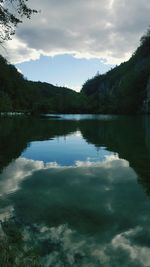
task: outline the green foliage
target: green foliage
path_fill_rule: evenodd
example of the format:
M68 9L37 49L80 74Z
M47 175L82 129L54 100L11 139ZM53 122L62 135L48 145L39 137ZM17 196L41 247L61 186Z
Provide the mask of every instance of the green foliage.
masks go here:
M10 98L7 93L3 92L0 91L0 112L8 112L12 110L12 102Z
M22 18L25 17L30 18L33 13L37 13L38 12L34 9L30 9L27 4L27 1L29 0L0 0L0 43L2 43L5 41L10 40L12 35L15 33L15 29L18 24L22 22Z
M18 72L14 66L9 64L1 55L0 58L0 112L12 111L27 112L31 113L33 115L37 115L43 113L82 113L86 112L87 108L87 97L84 95L76 92L68 88L55 86L51 84L39 82L34 82L25 80L22 74Z
M142 37L140 45L132 56L129 61L123 63L113 69L102 75L97 75L91 79L85 82L80 93L74 91L64 87L55 86L51 84L39 82L26 81L23 76L17 71L15 67L11 65L1 56L0 57L0 112L13 111L21 111L30 113L33 115L37 115L43 113L106 113L129 114L142 113L143 104L147 95L146 89L150 75L150 30L148 30L147 34Z
M143 36L142 37L140 41L140 45L136 51L134 55L134 56L137 60L137 58L142 58L147 56L148 55L149 57L150 49L150 27L147 31L147 33Z
M129 61L121 64L108 72L104 75L97 75L85 83L82 88L82 92L88 97L88 107L92 113L118 113L127 114L138 113L142 112L143 104L147 94L146 89L149 77L150 77L150 28L147 32L147 34L142 37L140 45Z

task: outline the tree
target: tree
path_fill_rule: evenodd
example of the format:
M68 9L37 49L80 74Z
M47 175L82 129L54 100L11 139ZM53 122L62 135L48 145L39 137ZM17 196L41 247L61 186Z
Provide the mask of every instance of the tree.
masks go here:
M30 18L33 13L37 13L37 10L29 8L27 4L27 1L29 0L0 0L0 41L1 45L4 41L10 40L12 35L16 34L15 33L16 26L20 23L22 23L22 18L25 17L30 19Z

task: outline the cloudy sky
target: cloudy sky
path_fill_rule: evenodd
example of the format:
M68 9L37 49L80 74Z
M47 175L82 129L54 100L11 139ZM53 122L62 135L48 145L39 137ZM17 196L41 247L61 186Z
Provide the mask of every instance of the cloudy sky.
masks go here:
M113 66L123 61L127 60L139 44L139 39L146 31L150 23L149 15L150 13L150 0L75 0L29 0L29 5L34 8L40 10L39 14L33 16L31 20L25 20L23 24L18 27L16 34L12 41L7 43L7 57L11 62L16 64L19 69L28 79L46 81L55 84L68 86L76 90L80 89L85 80L95 75L97 72L104 73Z

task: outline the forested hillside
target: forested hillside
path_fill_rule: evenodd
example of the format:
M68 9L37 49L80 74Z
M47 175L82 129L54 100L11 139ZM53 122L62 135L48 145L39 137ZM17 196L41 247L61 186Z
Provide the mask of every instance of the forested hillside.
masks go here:
M16 111L29 112L32 114L43 113L60 113L58 112L67 113L74 113L85 112L86 104L85 99L86 97L70 89L63 87L59 87L46 83L38 82L34 82L26 80L21 73L19 73L15 67L7 62L1 55L0 58L0 112L12 111Z
M88 96L88 110L92 113L116 113L120 114L145 113L150 113L150 30L148 30L147 34L141 38L140 46L138 48L132 56L129 61L125 62L103 75L98 75L89 80L85 82L82 89L82 93Z
M141 38L140 45L132 56L129 61L123 63L103 75L98 75L87 81L85 83L80 93L78 93L70 89L63 87L59 87L46 83L29 81L25 79L21 73L19 73L15 67L7 62L1 55L0 58L0 112L13 111L17 111L28 112L32 114L45 113L100 113L123 114L150 113L150 30L148 30L147 34Z

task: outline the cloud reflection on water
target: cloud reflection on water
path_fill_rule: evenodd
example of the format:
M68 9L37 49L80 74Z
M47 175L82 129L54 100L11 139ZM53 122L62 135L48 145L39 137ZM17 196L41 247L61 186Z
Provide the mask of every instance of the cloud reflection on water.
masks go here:
M55 168L63 170L78 168L83 168L85 167L87 169L84 169L86 175L89 171L89 175L90 174L93 168L107 168L105 169L115 168L120 166L128 168L129 167L129 163L125 160L121 159L119 159L117 154L110 154L112 155L105 156L103 160L101 161L91 161L94 159L87 158L86 162L81 160L75 161L74 165L70 166L62 166L58 164L55 162L44 163L43 161L34 160L23 158L19 158L11 162L3 171L0 175L0 197L1 197L6 194L12 193L18 190L20 184L23 180L29 176L32 176L33 172L40 170L46 170Z
M95 162L90 159L83 161L76 161L73 166L60 166L55 162L45 163L42 161L36 161L23 158L19 158L11 163L0 175L0 194L2 201L9 198L9 206L1 211L5 214L11 203L11 214L13 207L15 216L22 218L25 222L38 225L38 231L33 233L29 229L25 227L24 232L24 239L29 245L32 238L36 243L46 242L46 240L50 240L61 245L55 247L53 251L47 253L43 258L44 266L62 266L62 255L64 255L68 266L76 266L75 261L80 261L81 266L86 267L91 266L116 267L114 266L148 267L150 264L150 249L147 241L150 236L149 225L150 221L149 212L150 205L139 185L137 183L137 175L126 160L120 159L115 155L106 156L104 160ZM142 244L139 240L141 236L145 237Z

